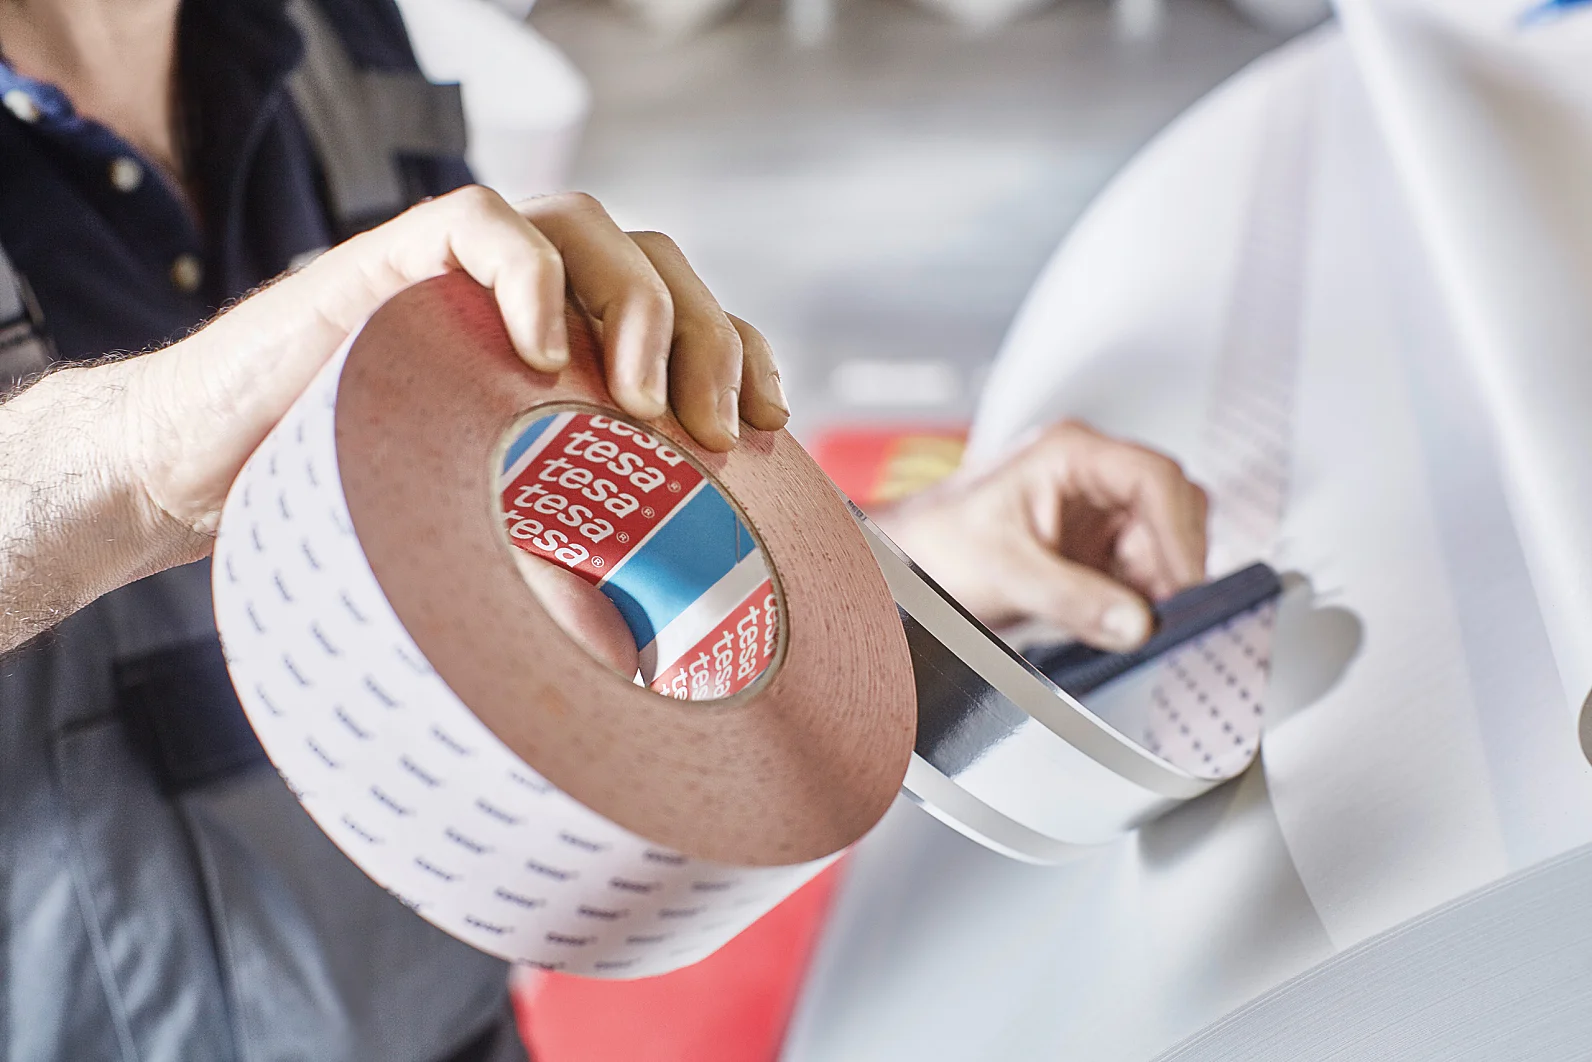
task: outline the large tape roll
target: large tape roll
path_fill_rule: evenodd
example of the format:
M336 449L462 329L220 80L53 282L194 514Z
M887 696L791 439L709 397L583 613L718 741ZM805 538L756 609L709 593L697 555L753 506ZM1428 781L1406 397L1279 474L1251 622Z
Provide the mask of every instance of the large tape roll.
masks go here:
M491 296L468 279L452 275L415 286L383 307L325 368L246 465L224 508L214 554L216 617L239 696L271 759L321 827L370 876L443 930L507 959L601 977L644 977L701 959L784 897L876 822L899 790L914 743L915 709L910 658L892 598L864 538L823 474L788 434L749 431L730 455L707 454L669 417L647 427L719 484L761 542L782 616L773 665L748 688L716 701L674 701L627 681L579 649L520 578L499 505L506 433L532 411L610 406L587 331L572 320L573 367L556 378L531 372L513 354Z

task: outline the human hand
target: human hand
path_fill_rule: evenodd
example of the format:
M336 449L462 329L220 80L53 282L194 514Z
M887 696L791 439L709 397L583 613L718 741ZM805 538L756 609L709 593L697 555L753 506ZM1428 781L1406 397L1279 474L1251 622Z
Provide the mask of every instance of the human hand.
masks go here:
M511 549L522 576L548 612L581 648L628 680L636 674L640 664L639 651L633 634L615 604L593 585L571 570L520 549Z
M1207 497L1172 460L1144 447L1110 438L1078 422L1065 422L1052 427L989 472L953 478L878 515L875 522L932 578L985 623L997 627L1032 618L1059 625L1091 645L1116 652L1137 647L1152 631L1152 616L1145 598L1160 600L1205 578Z
M566 288L597 324L610 391L622 410L641 420L653 419L671 405L682 426L709 450L728 450L738 438L740 419L766 431L781 427L789 417L769 346L757 330L724 313L670 239L657 233L624 234L594 199L578 194L545 197L512 207L494 193L476 186L430 201L321 255L309 265L248 298L181 343L114 366L123 376L120 433L132 474L154 512L177 526L190 560L207 552L226 493L245 461L347 336L385 301L414 282L460 270L493 291L514 348L531 368L555 373L569 361L565 321Z

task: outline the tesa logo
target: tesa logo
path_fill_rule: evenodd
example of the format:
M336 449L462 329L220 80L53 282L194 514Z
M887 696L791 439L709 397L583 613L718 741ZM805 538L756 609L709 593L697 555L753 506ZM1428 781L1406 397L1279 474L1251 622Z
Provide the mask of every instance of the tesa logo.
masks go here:
M501 493L508 536L517 547L564 566L597 585L691 494L704 477L669 445L608 416L579 414L570 418Z

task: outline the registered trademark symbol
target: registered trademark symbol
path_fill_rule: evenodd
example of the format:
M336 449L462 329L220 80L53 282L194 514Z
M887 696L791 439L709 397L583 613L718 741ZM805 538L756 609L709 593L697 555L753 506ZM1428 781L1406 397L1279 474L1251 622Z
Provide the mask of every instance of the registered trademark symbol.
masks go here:
M604 560L600 557L593 557L591 560L591 565L595 568L600 568L604 566Z
M630 536L625 532L619 532L616 536L618 542L623 543L628 543L630 540Z
M681 484L677 481L670 481L667 485L668 490L673 493L678 493L681 489Z
M641 512L644 518L651 519L657 514L651 506L642 508Z

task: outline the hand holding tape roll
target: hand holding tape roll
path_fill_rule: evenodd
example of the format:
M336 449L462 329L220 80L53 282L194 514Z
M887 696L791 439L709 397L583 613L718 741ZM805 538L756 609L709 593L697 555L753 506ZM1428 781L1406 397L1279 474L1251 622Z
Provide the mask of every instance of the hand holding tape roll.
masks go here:
M349 340L250 459L226 500L214 556L216 616L239 695L271 759L322 828L369 875L442 929L503 958L599 977L642 977L700 960L796 888L875 823L902 786L955 827L1008 854L1041 862L1113 835L1239 772L1254 753L1256 723L1246 719L1239 755L1183 764L1078 703L986 631L846 508L823 474L787 433L752 431L727 455L703 451L668 416L641 428L613 414L587 332L571 319L572 367L556 377L529 371L515 354L491 296L465 276L429 280L395 297ZM712 700L663 697L616 674L578 648L519 576L514 547L531 548L604 586L642 642L646 675L657 687ZM661 582L640 559L674 536L697 583ZM727 560L692 535L713 520L734 534Z
M370 875L443 929L503 957L596 975L637 976L687 964L727 940L873 825L895 796L910 753L914 723L909 664L887 591L848 515L816 467L785 433L760 433L727 455L709 455L672 430L678 448L726 486L758 533L776 574L785 622L775 668L740 697L706 706L658 696L626 681L576 648L519 577L494 499L505 433L530 410L576 403L602 408L607 396L589 350L559 377L530 373L512 352L491 299L469 279L451 275L411 288L381 309L329 364L249 462L228 499L215 552L217 618L240 696L269 754L319 824ZM848 587L843 605L828 596L831 586Z

